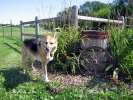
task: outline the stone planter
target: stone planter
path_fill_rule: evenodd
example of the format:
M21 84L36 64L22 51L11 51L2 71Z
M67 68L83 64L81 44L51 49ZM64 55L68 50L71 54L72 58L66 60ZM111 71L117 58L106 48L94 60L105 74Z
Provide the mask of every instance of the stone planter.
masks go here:
M85 30L87 31L84 31L80 34L82 35L81 48L83 49L87 49L89 47L94 47L92 46L96 47L100 47L104 49L106 49L108 44L108 33L107 32L103 32L92 30Z

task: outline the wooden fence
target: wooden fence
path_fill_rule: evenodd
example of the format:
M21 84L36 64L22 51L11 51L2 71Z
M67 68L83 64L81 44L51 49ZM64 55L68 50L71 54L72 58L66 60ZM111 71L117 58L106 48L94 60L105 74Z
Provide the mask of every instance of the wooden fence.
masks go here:
M10 21L10 24L1 24L0 26L2 30L1 30L3 35L3 39L4 38L6 34L6 30L8 27L8 37L10 33L10 37L14 36L13 35L13 28L12 21Z
M12 39L20 38L20 29L19 25L16 25L12 24L12 22L9 24L0 24L0 36L4 38L11 38L9 39L13 38Z
M53 21L62 21L63 23L64 18L63 16L59 16L59 17L50 18L44 19L40 19L39 21L38 17L35 17L35 21L30 21L26 22L20 21L21 38L23 40L24 38L22 37L27 36L33 36L37 38L39 37L39 26L40 22L44 21L46 22L55 20ZM71 15L69 18L70 18L69 21L70 19L70 24L76 27L76 28L80 27L78 25L78 21L81 20L89 21L100 22L108 23L119 24L123 26L124 28L125 23L124 19L125 20L123 16L121 19L122 20L114 20L102 18L93 17L87 16L83 16L78 14L78 8L77 6L73 6L72 8ZM35 24L35 34L31 34L25 33L23 31L23 26L27 24Z

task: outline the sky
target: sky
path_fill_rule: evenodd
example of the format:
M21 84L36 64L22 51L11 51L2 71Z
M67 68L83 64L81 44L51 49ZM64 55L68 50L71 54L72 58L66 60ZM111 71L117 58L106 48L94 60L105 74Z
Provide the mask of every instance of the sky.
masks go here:
M0 0L0 13L1 11L0 18L0 24L9 24L12 19L12 21L13 24L19 24L21 20L25 22L26 21L30 21L35 19L35 16L37 16L41 19L43 18L47 18L56 16L58 12L63 10L65 8L73 5L77 5L78 6L86 2L87 1L96 1L94 0ZM106 3L109 3L113 1L114 0L96 0L98 1Z

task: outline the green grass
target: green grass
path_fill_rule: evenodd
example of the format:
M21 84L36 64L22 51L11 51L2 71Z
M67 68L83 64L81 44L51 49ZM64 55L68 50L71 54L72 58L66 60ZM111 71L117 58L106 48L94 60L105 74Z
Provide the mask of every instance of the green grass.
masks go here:
M97 83L96 85L92 86L90 85L86 87L73 87L75 86L64 87L64 91L61 92L56 94L50 93L47 89L48 84L44 83L43 81L39 79L33 80L29 73L25 73L24 74L23 69L21 66L21 42L19 37L18 36L13 38L8 37L2 38L4 37L0 36L0 100L121 100L129 100L133 99L133 93L132 89L128 89L128 85L124 84L122 84L119 86L113 86L112 83ZM71 48L76 45L70 45L68 44L72 42L65 39L66 40L62 40L62 42L66 41L67 44L63 46L64 51L59 50L58 52L62 53L60 54L67 53L71 58L71 52L70 48ZM58 88L59 85L60 87L60 84L56 82L50 82L49 84L50 86ZM73 39L65 30L64 34L71 40L73 40ZM68 49L66 46L67 45L70 47ZM60 44L60 46L62 45L64 44ZM70 29L69 32L71 32ZM1 31L0 34L2 34ZM18 32L17 30L16 33Z
M14 66L18 64L20 64L21 58L21 48L20 50L21 47L17 45L16 41L17 43L17 41L7 38L4 39L4 41L2 37L0 37L0 49L1 47L0 52L0 68L10 67L11 65L15 65Z

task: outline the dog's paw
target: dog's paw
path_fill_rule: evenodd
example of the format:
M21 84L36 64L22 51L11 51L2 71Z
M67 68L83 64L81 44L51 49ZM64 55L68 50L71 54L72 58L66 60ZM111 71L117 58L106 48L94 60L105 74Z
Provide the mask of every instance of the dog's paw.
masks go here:
M48 82L51 81L47 78L49 77L44 76L44 82Z
M48 79L43 80L46 82L50 82L50 80Z
M52 61L53 59L53 57L49 57L51 58L48 60Z
M50 82L50 80L45 80L45 82Z

